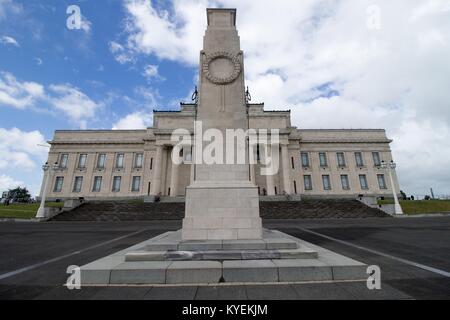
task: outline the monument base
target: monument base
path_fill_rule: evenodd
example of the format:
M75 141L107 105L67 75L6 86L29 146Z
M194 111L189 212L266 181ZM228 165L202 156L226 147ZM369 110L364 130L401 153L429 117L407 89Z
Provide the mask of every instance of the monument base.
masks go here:
M264 230L262 240L238 240L182 241L181 231L169 232L88 264L81 267L81 285L141 285L208 284L231 283L239 284L246 283L273 283L362 280L367 278L366 271L367 266L359 262L277 231Z
M197 181L186 189L186 215L183 221L182 240L247 240L262 239L262 221L259 215L259 198L257 186L248 181Z

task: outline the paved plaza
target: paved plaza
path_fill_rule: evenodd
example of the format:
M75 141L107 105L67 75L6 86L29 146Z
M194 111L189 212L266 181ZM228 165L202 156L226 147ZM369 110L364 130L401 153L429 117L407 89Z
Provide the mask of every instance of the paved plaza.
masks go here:
M450 299L450 217L435 218L423 218L316 220L270 220L263 223L265 228L275 229L369 265L379 265L382 273L382 290L368 291L365 282L339 282L241 285L187 286L84 287L80 290L69 290L63 286L68 276L65 269L72 264L80 266L166 232L178 230L181 226L181 221L123 222L94 222L0 223L0 299L189 299L237 299L241 300L268 299Z

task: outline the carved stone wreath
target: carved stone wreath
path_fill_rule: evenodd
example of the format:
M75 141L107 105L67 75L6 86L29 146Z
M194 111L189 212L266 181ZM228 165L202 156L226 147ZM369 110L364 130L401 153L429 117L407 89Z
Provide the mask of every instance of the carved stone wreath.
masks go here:
M234 55L228 52L223 51L219 51L206 56L203 63L203 71L207 79L216 84L227 84L231 83L238 78L241 71L241 63L239 55ZM227 77L222 77L216 76L211 73L210 66L211 63L218 58L224 58L230 60L234 68L231 74Z

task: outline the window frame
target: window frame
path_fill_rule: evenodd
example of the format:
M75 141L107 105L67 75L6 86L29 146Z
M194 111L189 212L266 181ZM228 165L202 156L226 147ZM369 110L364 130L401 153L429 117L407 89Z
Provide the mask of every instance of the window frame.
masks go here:
M327 153L325 152L319 152L319 166L322 168L327 168L328 166L328 160ZM321 158L322 154L324 157L324 165L322 162L322 156Z
M313 190L313 186L312 177L311 175L303 175L303 178L305 191L311 191ZM307 181L308 179L309 186L307 186Z
M381 191L382 190L388 190L388 188L385 175L383 174L377 174L377 177L378 185ZM380 183L380 178L382 178L383 183L383 187Z
M141 183L142 179L141 176L134 176L132 177L131 188L131 192L140 192L141 187ZM135 188L135 181L137 180L139 181L138 185L136 190Z
M300 156L301 160L301 164L303 168L309 168L310 166L310 157L309 152L301 152ZM304 161L305 160L304 155L306 158L306 165Z
M96 168L98 170L104 170L106 168L106 164L107 156L105 153L101 153L97 155ZM103 164L104 165L100 166L100 160L103 156L104 160L103 158Z
M80 193L82 190L84 177L82 176L76 176L74 180L74 183L72 191L74 193ZM77 187L77 181L81 181L80 183L79 190Z
M116 192L116 193L120 192L121 188L121 186L122 176L113 176L112 186L111 190L112 192ZM116 180L120 181L119 182L118 185L118 189L114 188L116 187Z
M53 190L54 193L61 193L62 191L64 181L64 177L62 176L57 176L55 179L55 184ZM59 188L56 188L59 186L58 181L61 181L61 184Z
M365 166L364 158L363 156L363 152L358 151L354 153L355 157L355 162L356 166L360 168ZM360 156L360 161L362 162L358 163L358 155Z
M123 153L117 153L115 159L114 168L120 170L124 169L125 165L125 154ZM119 159L121 159L121 164L119 167Z
M366 174L360 174L359 177L360 186L361 190L367 190L371 189L369 187L367 176ZM362 181L363 181L362 178L364 178L365 186L365 187L363 186Z
M322 180L323 190L326 191L330 191L332 190L331 179L330 175L322 175ZM325 180L329 181L328 182L328 189L325 185Z
M101 192L102 187L103 183L103 177L101 176L94 176L93 184L92 188L92 192ZM99 180L100 180L99 187L98 189L96 188L97 184L95 183Z
M339 168L343 168L347 167L347 163L345 155L345 152L337 152L336 154L337 164ZM343 162L341 165L340 160L344 161ZM340 159L340 156L342 156L342 159Z
M348 174L344 174L340 176L341 182L341 186L343 190L347 191L351 190L349 175ZM344 186L344 179L343 179L345 176L345 179L347 186Z

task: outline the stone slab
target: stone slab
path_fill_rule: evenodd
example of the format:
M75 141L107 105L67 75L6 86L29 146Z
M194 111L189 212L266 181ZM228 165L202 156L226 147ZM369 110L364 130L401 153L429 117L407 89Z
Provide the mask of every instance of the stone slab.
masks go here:
M278 269L272 260L248 260L242 261L223 261L223 275L225 282L278 282Z
M166 284L185 284L194 283L198 284L219 283L222 276L222 263L215 261L176 261L171 264L167 270Z
M119 265L112 270L111 269L110 284L162 284L166 283L166 272L167 268L171 265L171 262L161 261L152 261L150 262L125 262Z
M266 249L266 243L262 240L224 240L223 243L222 248L225 250L262 250Z
M279 277L279 282L307 281L329 281L333 280L333 276L332 267L316 259L287 259L283 260L272 260L274 264L278 267Z
M108 256L90 263L83 266L80 269L81 285L89 284L109 284L110 280L110 274L112 269L124 262L124 256Z

